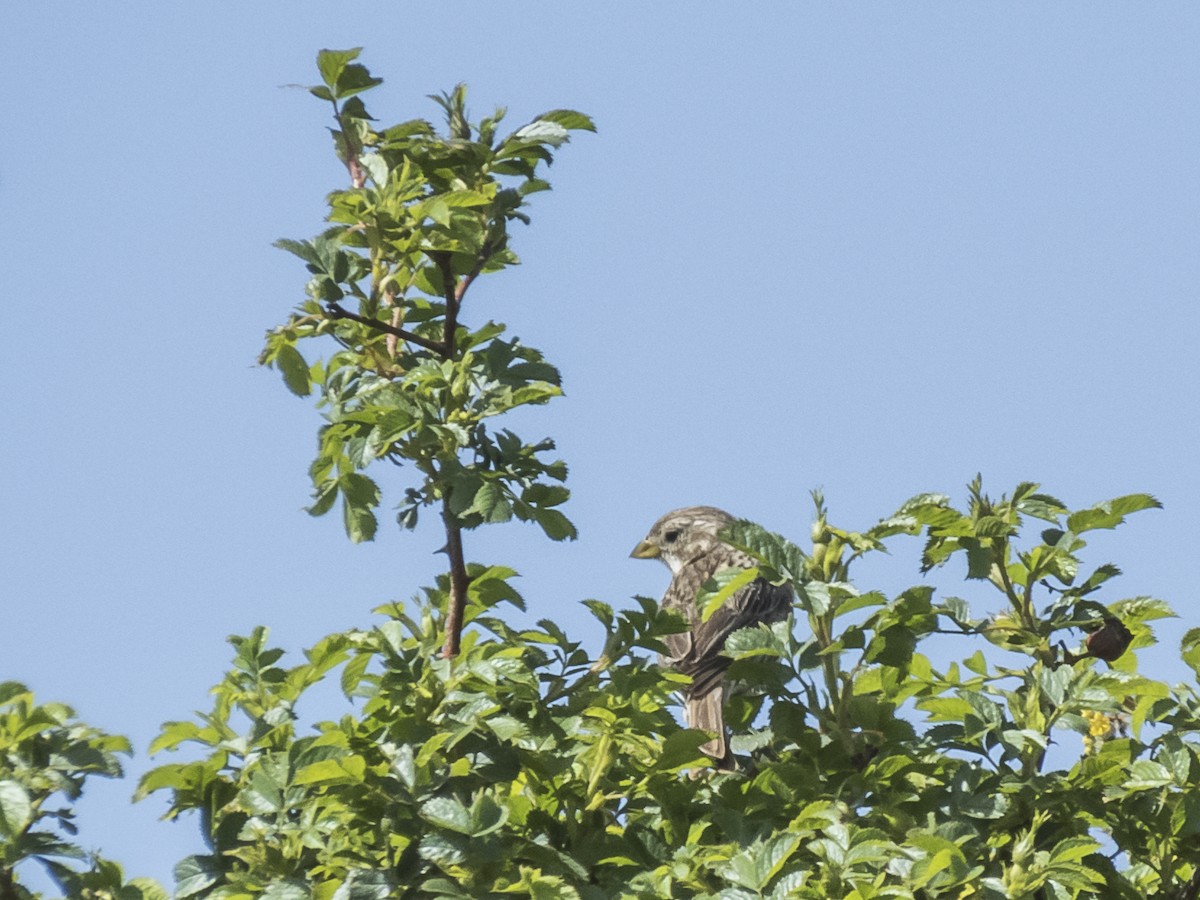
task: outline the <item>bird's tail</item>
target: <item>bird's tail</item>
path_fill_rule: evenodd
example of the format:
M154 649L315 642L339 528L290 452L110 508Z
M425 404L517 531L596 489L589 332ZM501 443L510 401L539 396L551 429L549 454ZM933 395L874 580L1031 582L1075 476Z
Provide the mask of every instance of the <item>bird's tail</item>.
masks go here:
M685 708L688 727L713 732L717 737L701 746L701 751L714 758L719 769L734 769L732 756L728 747L723 711L723 703L724 695L723 686L719 682L715 687L704 694L687 698Z

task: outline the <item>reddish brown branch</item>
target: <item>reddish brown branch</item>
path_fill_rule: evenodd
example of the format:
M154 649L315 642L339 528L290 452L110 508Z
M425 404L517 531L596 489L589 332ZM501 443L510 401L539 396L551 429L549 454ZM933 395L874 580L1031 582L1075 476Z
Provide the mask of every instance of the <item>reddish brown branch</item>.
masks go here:
M345 309L333 301L328 301L326 308L331 317L338 319L347 319L362 324L379 332L397 337L444 356L446 355L446 346L438 342L429 340L413 333L381 321L358 315Z
M446 303L446 308L444 321L443 342L447 350L447 355L453 355L457 325L457 317L464 291L460 291L455 282L452 269L450 255L446 253L440 253L434 258L442 275L443 285L443 293Z
M441 656L448 659L456 656L460 649L469 581L463 551L461 529L449 507L449 496L443 504L443 519L447 536L446 551L449 561L450 590L445 628L445 641ZM470 272L457 281L453 274L450 253L430 254L442 274L446 306L442 347L440 351L448 360L455 356L458 315L465 294L473 282L482 272L492 252L490 245L485 245Z
M455 521L449 507L449 497L444 501L443 516L447 538L445 550L449 558L450 570L450 591L445 628L445 641L441 656L447 659L455 657L459 653L469 581L466 568L461 537L461 527Z
M474 281L482 272L494 250L493 245L485 243L471 271L458 280L454 278L449 253L440 253L434 257L443 277L443 288L446 305L443 342L448 349L448 355L453 352L459 312L466 292Z
M357 189L364 187L366 180L366 172L358 161L357 153L346 162L351 179L352 186Z

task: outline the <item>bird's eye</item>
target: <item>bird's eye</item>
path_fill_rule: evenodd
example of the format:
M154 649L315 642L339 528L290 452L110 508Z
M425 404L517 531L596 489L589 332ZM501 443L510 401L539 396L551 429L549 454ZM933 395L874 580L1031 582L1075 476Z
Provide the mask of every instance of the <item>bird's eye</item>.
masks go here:
M667 543L674 543L678 538L680 534L680 530L674 530L666 532L664 536L664 541Z

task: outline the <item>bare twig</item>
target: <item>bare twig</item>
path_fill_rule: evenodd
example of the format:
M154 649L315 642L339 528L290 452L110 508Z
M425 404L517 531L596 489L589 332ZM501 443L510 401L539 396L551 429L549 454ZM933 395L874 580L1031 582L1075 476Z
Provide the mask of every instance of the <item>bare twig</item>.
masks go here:
M331 317L338 319L347 319L364 325L385 334L392 335L441 355L446 356L446 346L438 342L429 340L411 332L377 320L362 316L345 309L333 301L327 301L326 308Z

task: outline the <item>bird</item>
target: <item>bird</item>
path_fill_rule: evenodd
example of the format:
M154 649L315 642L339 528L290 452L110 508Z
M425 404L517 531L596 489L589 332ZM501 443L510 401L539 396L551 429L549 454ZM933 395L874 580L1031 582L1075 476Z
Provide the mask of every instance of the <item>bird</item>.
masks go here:
M716 736L700 748L723 769L733 768L733 758L729 749L724 718L724 676L732 660L722 654L727 638L735 631L759 623L775 623L787 618L794 597L790 584L776 585L760 577L737 590L704 622L696 601L699 588L722 568L753 568L757 563L748 554L720 540L720 531L737 520L731 514L709 505L679 508L660 517L630 555L639 559L658 559L670 568L673 577L659 605L681 615L689 627L686 632L667 635L662 638L670 654L660 656L661 663L691 677L692 682L683 689L687 727L710 731Z

